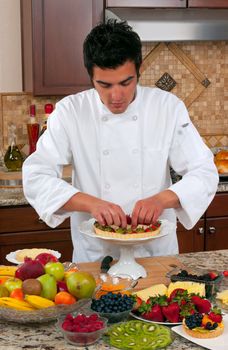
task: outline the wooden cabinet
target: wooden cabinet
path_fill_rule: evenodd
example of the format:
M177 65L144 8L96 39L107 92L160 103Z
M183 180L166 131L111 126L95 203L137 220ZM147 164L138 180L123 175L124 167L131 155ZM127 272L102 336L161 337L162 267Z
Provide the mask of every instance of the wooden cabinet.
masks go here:
M228 1L226 0L188 0L188 7L191 8L228 8Z
M117 0L106 0L106 6L107 8L124 7L153 8L228 8L228 4L227 0L171 0Z
M106 0L106 7L113 7L111 8L118 7L137 7L141 8L145 7L150 8L182 8L187 6L187 0Z
M23 91L30 92L35 96L42 95L66 95L80 91L91 87L91 83L83 62L83 42L86 36L97 23L103 20L103 0L69 0L65 1L59 0L21 0L22 49L23 81Z
M9 264L5 258L8 253L19 249L30 248L47 248L56 250L61 253L61 261L72 261L73 248L71 238L69 219L56 228L52 229L39 219L38 215L32 207L28 206L16 206L14 207L0 207L0 264Z
M182 253L194 252L203 251L204 249L204 219L202 219L190 230L188 230L183 227L183 225L178 222L177 227L177 235L179 248L179 252Z
M179 248L180 253L184 253L200 251L207 251L223 249L228 249L228 193L217 193L214 199L210 205L208 209L200 220L191 230L187 230L178 222L177 229L177 233Z
M218 193L206 212L205 239L205 250L228 249L228 193Z

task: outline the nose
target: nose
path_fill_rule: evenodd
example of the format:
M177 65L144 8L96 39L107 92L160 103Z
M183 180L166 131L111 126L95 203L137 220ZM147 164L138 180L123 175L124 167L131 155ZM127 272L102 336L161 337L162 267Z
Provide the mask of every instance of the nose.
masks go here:
M112 90L111 91L111 95L112 101L117 102L122 101L123 95L123 90L121 86L113 86Z

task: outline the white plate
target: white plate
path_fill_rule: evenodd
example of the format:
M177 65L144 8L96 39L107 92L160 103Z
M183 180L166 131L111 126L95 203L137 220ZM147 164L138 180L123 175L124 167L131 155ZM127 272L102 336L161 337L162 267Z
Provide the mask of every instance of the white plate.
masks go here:
M82 223L79 227L80 232L88 236L105 240L109 240L114 242L116 243L120 243L126 245L134 243L142 242L144 241L145 242L153 239L157 239L167 235L170 231L171 230L175 229L175 225L167 220L161 220L161 230L159 234L155 236L141 238L129 239L125 239L109 237L104 237L97 235L96 234L93 228L93 225L95 221L95 219L90 219L90 220L82 222Z
M180 322L176 323L166 322L160 322L144 319L144 318L134 314L133 312L130 312L130 315L135 318L142 321L150 323L154 323L162 325L170 326L179 325L182 323Z
M22 264L22 262L19 262L16 258L16 254L22 250L18 250L13 252L12 252L6 255L6 260L7 260L12 263L17 264ZM48 249L50 253L50 254L54 255L58 260L61 256L61 252L60 254L59 252L54 250Z
M228 338L228 314L227 314L223 316L224 327L224 331L222 335L218 337L214 338L206 339L195 338L190 336L183 330L182 326L183 325L179 326L172 327L172 331L189 340L194 343L211 350L227 350Z

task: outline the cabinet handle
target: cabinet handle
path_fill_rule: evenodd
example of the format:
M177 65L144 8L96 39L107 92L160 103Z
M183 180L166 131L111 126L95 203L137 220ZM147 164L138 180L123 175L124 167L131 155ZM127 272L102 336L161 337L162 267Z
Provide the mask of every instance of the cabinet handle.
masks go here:
M204 228L203 227L199 227L198 229L198 233L201 235L205 234L204 233Z
M216 233L216 228L212 226L213 227L209 227L208 233L211 234L212 234Z

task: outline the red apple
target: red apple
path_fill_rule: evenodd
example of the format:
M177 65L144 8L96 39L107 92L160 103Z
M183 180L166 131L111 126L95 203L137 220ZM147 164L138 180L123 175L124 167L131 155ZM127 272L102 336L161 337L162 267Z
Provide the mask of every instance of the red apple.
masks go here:
M40 254L36 256L35 260L40 262L42 265L46 265L49 262L58 262L58 260L53 254L47 253L40 253Z
M62 281L57 281L57 291L59 292L64 291L68 292L68 288L67 287L66 282Z
M15 277L20 279L23 281L27 279L37 278L45 273L44 267L39 261L33 260L30 258L25 258L25 262L17 268L16 272L15 273Z

